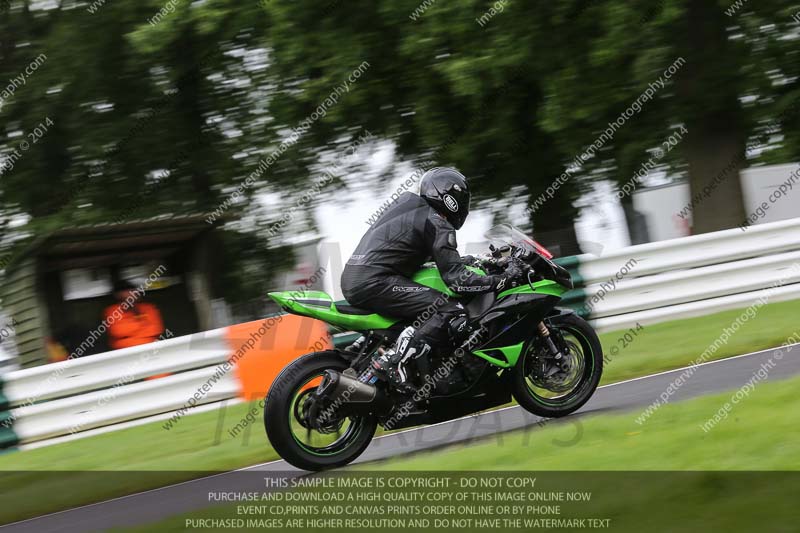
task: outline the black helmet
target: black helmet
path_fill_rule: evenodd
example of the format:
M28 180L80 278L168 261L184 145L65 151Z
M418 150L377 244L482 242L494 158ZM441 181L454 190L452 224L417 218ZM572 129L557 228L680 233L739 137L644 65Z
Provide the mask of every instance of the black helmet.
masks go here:
M426 200L436 211L444 217L458 230L462 227L469 213L470 203L470 193L465 177L455 169L446 167L437 167L429 170L422 177L420 187L420 196Z

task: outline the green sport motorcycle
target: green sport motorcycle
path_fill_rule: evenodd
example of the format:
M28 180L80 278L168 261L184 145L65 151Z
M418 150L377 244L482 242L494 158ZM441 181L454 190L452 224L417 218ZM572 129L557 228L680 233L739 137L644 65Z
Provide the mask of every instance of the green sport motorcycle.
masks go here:
M487 232L491 254L477 258L469 268L480 274L502 273L512 261L526 274L519 284L497 293L457 296L445 285L435 266L426 265L413 277L416 282L442 292L442 299L459 298L469 313L472 334L461 345L433 351L407 363L405 369L416 389L414 393L396 391L389 383L375 380L370 371L370 361L392 346L402 330L412 323L335 302L326 292L276 292L269 295L287 312L323 320L338 330L359 332L363 336L346 348L306 354L284 368L274 382L265 401L264 423L269 441L282 458L298 468L315 471L342 466L356 459L369 445L379 423L386 431L446 421L506 404L513 399L530 412L543 417L562 417L575 411L590 399L597 387L602 372L603 356L600 341L590 325L570 310L556 308L563 294L574 287L569 272L552 261L552 255L535 241L510 225L500 225Z

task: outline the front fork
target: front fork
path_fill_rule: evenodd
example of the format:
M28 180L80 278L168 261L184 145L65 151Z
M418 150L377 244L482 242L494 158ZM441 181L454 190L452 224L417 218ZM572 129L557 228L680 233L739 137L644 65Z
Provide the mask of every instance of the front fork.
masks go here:
M561 351L556 345L549 329L543 321L538 324L538 330L540 335L544 341L549 352L554 361L554 365L548 372L548 377L556 373L560 370L565 371L569 370L569 365Z

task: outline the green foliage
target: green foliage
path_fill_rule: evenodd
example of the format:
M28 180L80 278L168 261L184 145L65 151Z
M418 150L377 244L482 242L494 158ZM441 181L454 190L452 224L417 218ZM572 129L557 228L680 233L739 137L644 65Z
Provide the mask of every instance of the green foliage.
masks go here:
M603 148L539 212L537 226L556 226L575 215L571 205L581 187L596 178L625 182L679 126L687 125L691 136L679 150L671 151L663 162L679 175L688 172L693 188L699 188L744 150L745 144L797 96L798 49L795 23L791 17L791 1L750 2L728 17L728 3L707 0L651 1L573 0L553 3L505 2L503 10L486 19L495 1L436 2L425 7L416 0L397 2L350 2L333 7L269 2L274 65L282 95L273 99L273 112L285 122L298 121L360 60L370 61L370 72L316 129L314 139L322 147L341 129L359 124L396 142L399 156L442 164L455 164L476 180L478 192L485 197L504 197L512 186L521 185L535 198L679 57L688 62ZM738 216L743 206L737 180L730 180L715 205L694 214L696 230L705 231L730 224L720 213ZM752 163L798 157L796 122L781 118L784 141ZM741 99L755 95L754 103Z
M349 127L361 126L396 143L397 157L410 159L420 165L428 161L456 166L469 175L480 197L503 197L514 185L525 185L533 192L543 189L562 172L565 155L558 150L553 136L543 129L540 112L543 100L541 64L534 51L542 34L533 5L513 4L515 12L499 14L484 30L475 21L490 4L477 1L433 4L415 22L409 18L420 2L408 0L399 2L343 2L331 8L320 4L270 3L271 33L269 41L274 48L272 68L277 72L279 94L270 107L280 123L296 123L304 117L363 60L371 66L327 116L316 124L311 136L316 144L324 145ZM544 226L561 226L575 214L572 205L578 191L570 184L548 205L551 216L536 221Z
M35 126L49 117L55 125L0 178L0 206L32 216L29 227L103 221L118 216L151 188L159 175L169 171L170 183L141 206L135 216L212 210L270 154L278 155L245 193L250 196L269 186L280 191L299 191L317 171L322 157L340 152L363 128L394 143L398 159L456 165L473 178L480 199L506 199L513 187L537 198L677 57L686 57L687 66L560 189L536 216L537 228L564 227L575 214L574 200L592 179L626 180L677 126L686 125L692 134L662 161L697 185L707 180L720 161L702 159L709 152L729 160L778 118L782 137L752 163L796 160L800 152L797 112L787 113L800 100L800 61L794 5L787 0L747 2L729 17L729 0L622 1L616 0L568 0L546 4L508 0L499 11L491 0L421 3L417 0L294 2L279 0L233 4L223 1L62 2L55 4L13 0L0 13L0 80L14 79L41 53L47 58L1 106L0 154L9 155ZM280 148L292 129L302 124L361 64L368 67L300 136Z
M14 3L4 22L15 30L4 34L3 78L21 75L31 60L42 53L47 59L3 107L7 150L14 147L12 139L49 117L55 126L24 154L11 172L4 173L1 186L3 205L17 205L32 216L57 218L59 222L104 222L121 212L150 186L158 174L168 170L173 176L170 188L136 213L136 219L166 212L175 213L211 210L219 202L221 189L242 180L247 159L233 157L251 146L252 139L231 135L225 130L252 127L257 117L248 107L247 90L222 83L231 77L248 77L244 59L229 54L235 50L247 50L253 43L241 34L242 12L221 8L219 2L209 2L197 9L178 1L176 13L167 14L154 27L147 22L165 5L159 1L130 3L106 2L91 14L84 4L63 3L61 8L31 11L20 2ZM227 25L235 20L234 31Z
M246 232L229 230L219 232L222 253L214 257L217 261L216 270L219 274L215 278L219 291L229 303L246 303L256 301L268 302L267 291L274 289L273 276L265 275L266 273L290 270L294 264L295 257L290 246L271 247L259 237L264 234L254 231Z
M270 140L265 106L259 104L265 72L254 67L264 32L265 13L255 5L249 10L213 0L197 6L179 0L173 13L163 11L169 4L151 0L143 2L61 2L58 7L13 2L9 11L0 15L1 80L21 76L37 55L45 60L0 108L2 131L0 154L9 155L35 126L46 120L54 125L0 177L0 208L8 215L17 214L30 217L25 232L36 236L67 225L129 221L164 214L205 213L213 211L246 176ZM243 293L267 282L275 267L286 262L264 251L269 244L257 225L243 229L238 238L221 237L232 249L224 273L223 289L235 302L246 297ZM250 279L256 254L263 261L256 277ZM234 219L243 206L237 203L225 215Z

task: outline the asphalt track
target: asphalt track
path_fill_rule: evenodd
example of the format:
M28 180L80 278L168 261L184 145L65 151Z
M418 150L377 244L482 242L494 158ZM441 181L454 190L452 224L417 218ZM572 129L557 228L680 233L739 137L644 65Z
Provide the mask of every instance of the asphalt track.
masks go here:
M215 504L208 502L208 492L235 491L240 492L265 490L263 476L253 476L251 472L280 472L283 477L303 476L308 473L293 468L283 461L274 461L219 474L35 518L1 527L1 532L76 532L99 531L114 527L142 526L184 513L201 510ZM526 427L533 431L539 428L541 419L516 406L430 426L407 430L377 438L359 459L358 463L380 460L480 438L489 438L501 443L505 432ZM670 397L671 402L738 388L750 380L763 364L775 364L765 379L770 381L788 378L800 373L800 350L788 351L785 347L777 358L777 348L703 364L695 367L694 372ZM630 411L632 419L639 416L641 409L655 401L685 369L678 369L600 387L589 403L571 417L547 423L574 424L576 428L575 442L559 443L564 446L579 445L580 429L580 416L612 411Z

